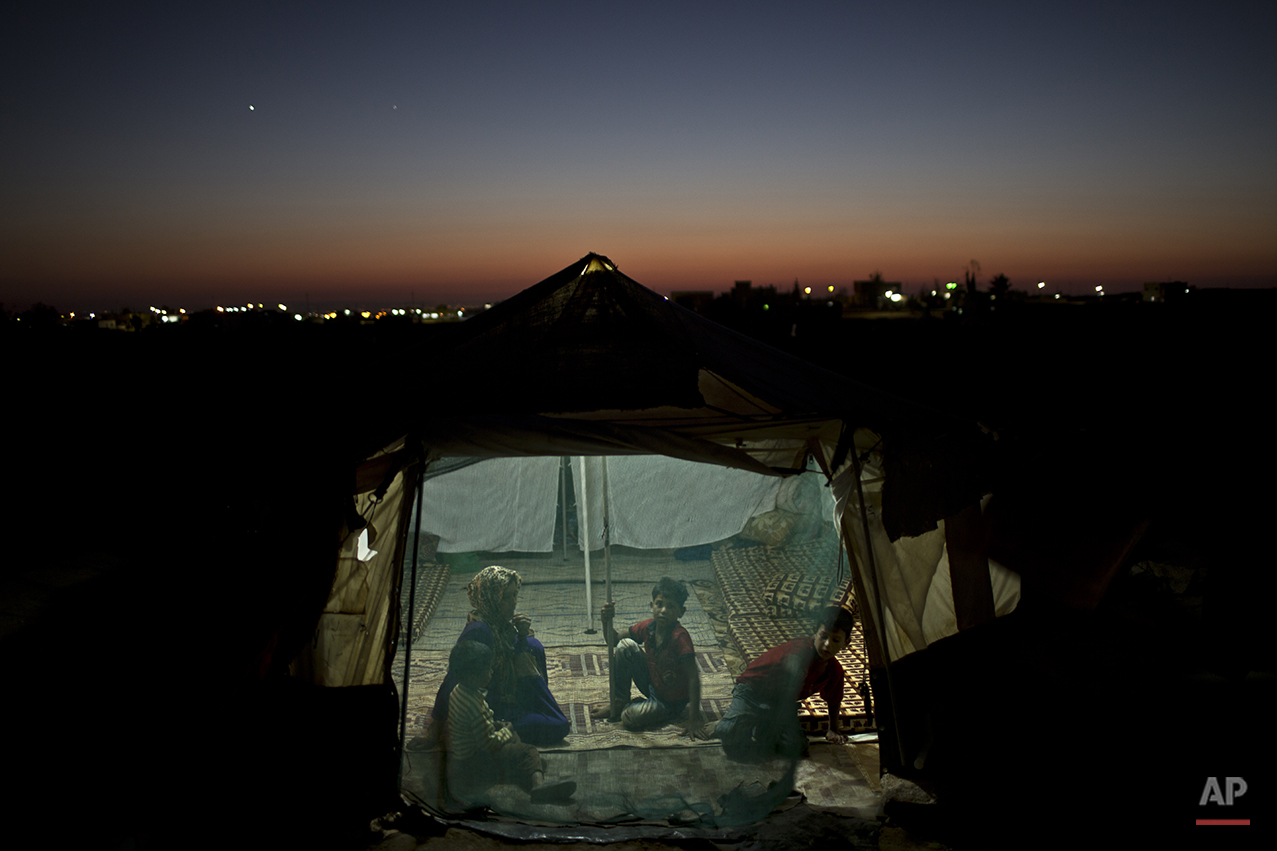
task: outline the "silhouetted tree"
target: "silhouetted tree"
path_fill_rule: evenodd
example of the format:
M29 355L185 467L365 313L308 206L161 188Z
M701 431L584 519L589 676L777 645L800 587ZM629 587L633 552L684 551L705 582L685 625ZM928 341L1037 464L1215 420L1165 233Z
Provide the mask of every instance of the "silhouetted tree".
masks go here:
M989 289L990 293L996 296L1004 296L1010 290L1010 282L1005 274L1000 274L989 280Z
M968 263L968 268L964 274L967 293L976 293L977 279L980 273L981 269L979 262L973 259Z
M61 314L56 308L39 301L27 310L20 313L18 317L26 327L49 328L57 326L61 320Z

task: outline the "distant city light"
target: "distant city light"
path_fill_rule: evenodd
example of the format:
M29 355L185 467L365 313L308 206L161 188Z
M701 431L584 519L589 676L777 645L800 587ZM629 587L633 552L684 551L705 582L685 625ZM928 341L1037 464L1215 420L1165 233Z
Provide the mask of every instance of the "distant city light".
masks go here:
M458 309L457 314L458 318L462 317L463 315L463 311ZM666 297L666 300L668 300L668 297Z
M285 305L281 303L278 303L278 309L285 312L288 310L287 309Z
M805 287L804 291L805 291L806 295L811 293L811 287Z
M304 317L300 314L294 314L294 319L298 321L301 321Z
M902 294L896 293L891 296L891 301L897 303L902 300Z
M958 287L956 282L948 282L946 285L946 289L950 290L954 290Z
M763 306L763 310L765 311L769 310L769 304L764 304Z
M1102 286L1096 286L1095 289L1096 292L1102 292Z
M1054 295L1054 298L1058 300L1060 298L1060 294L1058 293Z
M348 316L352 313L351 312L349 309L345 309L344 314L344 315Z
M833 293L834 291L834 286L830 285L829 287L828 285L828 292Z
M930 294L933 296L933 297L937 295L937 291L936 290L932 290Z
M889 291L885 291L884 296L889 299L893 297L893 291L887 290Z
M360 315L364 318L370 318L371 316L371 312L369 311L363 311Z
M1045 287L1045 282L1039 282L1037 285L1038 288L1041 289Z

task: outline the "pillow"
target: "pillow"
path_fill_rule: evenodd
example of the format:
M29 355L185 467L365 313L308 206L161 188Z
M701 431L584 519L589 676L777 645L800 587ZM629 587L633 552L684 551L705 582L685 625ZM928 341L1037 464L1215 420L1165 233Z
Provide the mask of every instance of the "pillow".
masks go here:
M779 574L766 582L763 591L764 612L775 618L804 618L826 607L839 605L850 581L849 574L839 583L833 573L824 571L813 574L802 572L791 572ZM855 612L854 603L849 601L848 608Z
M771 547L777 547L785 543L800 517L790 512L777 509L760 514L751 518L739 534L741 538L758 542Z

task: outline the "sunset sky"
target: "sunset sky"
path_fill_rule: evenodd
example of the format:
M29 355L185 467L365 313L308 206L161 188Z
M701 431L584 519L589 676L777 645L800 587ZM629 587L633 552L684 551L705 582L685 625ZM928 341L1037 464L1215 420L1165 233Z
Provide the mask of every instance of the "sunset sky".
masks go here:
M1025 288L1041 280L1066 291L1138 289L1145 280L1181 279L1202 286L1277 286L1277 14L1272 3L945 3L471 2L450 3L34 3L5 15L0 143L0 299L9 309L40 300L68 310L163 302L197 308L249 299L326 306L485 301L507 297L593 250L611 257L623 272L657 291L729 288L735 278L782 285L843 286L876 270L912 289L960 277L969 259Z

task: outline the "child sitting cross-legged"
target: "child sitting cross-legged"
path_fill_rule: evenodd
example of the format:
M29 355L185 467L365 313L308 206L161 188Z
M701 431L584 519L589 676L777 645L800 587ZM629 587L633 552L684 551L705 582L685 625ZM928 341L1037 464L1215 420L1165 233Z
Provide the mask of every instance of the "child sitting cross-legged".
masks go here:
M684 614L688 591L684 583L663 576L652 590L651 618L635 623L623 634L613 630L615 606L611 601L602 608L603 630L610 647L614 647L610 704L593 712L595 719L619 720L628 731L650 730L686 718L683 734L694 739L706 738L705 719L701 711L701 685L691 637L678 621ZM630 701L632 683L645 698Z
M485 644L473 641L460 641L452 649L449 659L450 673L456 673L458 682L450 694L449 711L444 731L449 792L454 798L465 804L484 803L485 793L493 786L501 784L515 785L530 793L532 801L536 803L567 800L575 793L576 783L570 780L544 784L541 758L535 747L522 742L507 722L496 723L485 699L485 690L492 675L493 650Z

